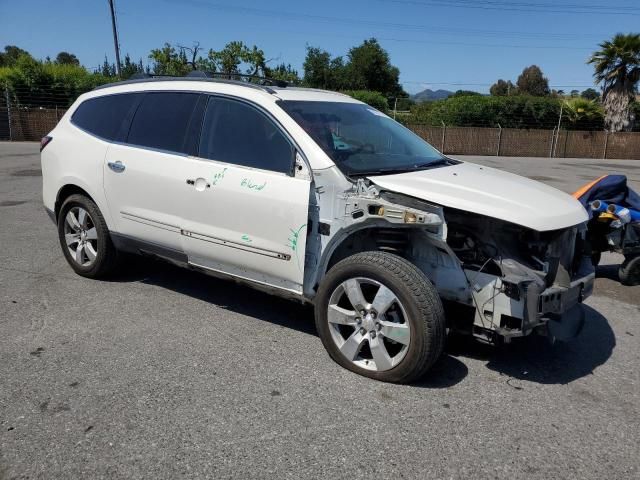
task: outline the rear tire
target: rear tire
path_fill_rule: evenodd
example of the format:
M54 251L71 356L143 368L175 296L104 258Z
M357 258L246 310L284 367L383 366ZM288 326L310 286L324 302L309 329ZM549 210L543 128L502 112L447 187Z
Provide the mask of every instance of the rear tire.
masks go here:
M94 201L83 195L75 194L68 197L61 206L58 218L58 232L60 244L64 255L71 268L79 275L90 278L102 278L113 272L118 265L118 253L112 242L105 220Z
M619 269L619 278L621 283L626 286L633 286L640 285L640 255L638 256L626 256L625 260L622 264Z
M332 359L345 368L361 375L382 381L397 383L408 383L425 374L441 355L445 340L445 318L442 304L435 288L418 268L401 257L384 252L373 251L356 254L337 263L327 274L321 284L315 302L315 312L316 326L322 341Z

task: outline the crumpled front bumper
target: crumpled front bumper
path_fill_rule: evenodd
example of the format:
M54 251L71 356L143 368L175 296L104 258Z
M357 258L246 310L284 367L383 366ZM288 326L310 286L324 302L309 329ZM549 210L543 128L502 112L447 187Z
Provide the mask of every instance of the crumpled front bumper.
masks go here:
M584 323L584 313L580 303L592 294L595 278L595 271L584 276L572 280L568 287L552 286L540 292L537 285L531 284L526 292L524 317L523 322L523 335L530 333L534 330L540 332L540 326L546 326L549 335L558 340L568 340L577 336L580 332Z

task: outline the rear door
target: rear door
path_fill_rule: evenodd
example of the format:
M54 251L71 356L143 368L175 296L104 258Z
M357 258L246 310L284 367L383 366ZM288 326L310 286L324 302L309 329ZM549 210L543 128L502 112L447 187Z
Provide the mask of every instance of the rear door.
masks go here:
M204 106L205 97L197 93L181 92L149 92L144 95L135 113L123 142L111 144L107 152L104 168L104 190L116 225L114 230L121 235L181 252L181 207L180 200L185 191L184 175L183 171L185 159L197 149L197 142Z
M302 292L307 228L310 180L294 177L294 145L282 127L267 113L256 106L241 100L211 96L207 106L199 146L199 158L189 158L182 171L182 181L191 187L184 197L184 247L190 262L210 269L297 292Z

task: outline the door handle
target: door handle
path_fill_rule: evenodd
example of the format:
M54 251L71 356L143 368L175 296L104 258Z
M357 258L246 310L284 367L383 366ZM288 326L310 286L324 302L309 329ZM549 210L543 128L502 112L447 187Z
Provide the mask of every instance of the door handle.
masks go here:
M194 186L198 191L202 191L206 189L211 187L211 184L207 182L204 178L200 178L196 179L187 179L186 182L187 185Z
M125 170L125 166L121 161L117 161L115 162L108 162L108 167L113 171L117 173L121 173Z

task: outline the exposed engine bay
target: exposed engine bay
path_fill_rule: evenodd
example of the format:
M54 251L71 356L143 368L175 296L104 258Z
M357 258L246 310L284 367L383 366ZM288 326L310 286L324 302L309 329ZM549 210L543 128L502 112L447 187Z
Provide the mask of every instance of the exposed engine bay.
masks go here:
M402 256L418 267L435 286L443 302L449 328L492 343L534 333L549 335L557 339L568 339L580 332L584 315L578 304L592 292L595 274L585 242L586 225L580 224L561 229L541 232L506 221L475 213L441 206L419 199L379 188L374 184L360 180L351 191L340 197L342 216L337 234L324 237L322 248L329 258L326 268L357 251L370 250L383 250Z
M444 209L448 232L446 241L461 263L462 268L471 284L475 310L475 325L495 332L507 338L528 334L535 330L539 333L546 333L540 326L572 307L591 292L591 284L588 280L594 273L585 239L586 227L576 226L560 230L540 232L499 220L456 210ZM509 297L508 306L499 300L500 294ZM563 332L556 331L556 336L561 337Z

